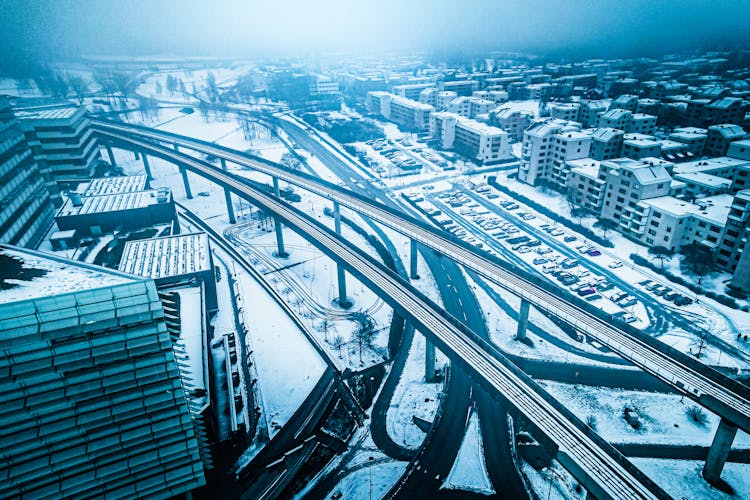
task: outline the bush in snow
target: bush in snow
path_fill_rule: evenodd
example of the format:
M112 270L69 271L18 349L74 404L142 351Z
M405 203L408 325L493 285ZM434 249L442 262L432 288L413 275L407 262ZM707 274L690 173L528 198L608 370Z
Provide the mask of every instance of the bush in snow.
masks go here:
M699 425L705 425L708 419L707 414L703 409L698 406L692 405L694 406L687 407L685 411L686 415L695 423Z
M592 430L596 430L598 422L596 416L592 415L588 415L586 418L586 425L590 427Z

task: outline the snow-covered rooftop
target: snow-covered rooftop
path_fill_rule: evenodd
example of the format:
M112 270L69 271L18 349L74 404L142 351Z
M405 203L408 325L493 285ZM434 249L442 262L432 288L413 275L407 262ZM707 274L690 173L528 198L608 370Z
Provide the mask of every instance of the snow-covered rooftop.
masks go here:
M733 182L732 180L700 172L689 172L682 174L676 174L675 178L699 185L714 188L730 188Z
M200 272L211 269L210 250L207 233L192 233L188 234L126 242L119 268L123 272L156 279Z
M58 216L69 216L120 211L147 207L147 206L165 202L169 200L171 196L168 190L161 189L157 190L151 190L83 197L81 206L75 206L69 197L58 212Z
M725 223L733 200L733 196L728 194L722 194L714 196L703 198L696 203L690 203L690 202L669 196L653 198L641 201L640 203L650 206L664 212L679 216L692 215L708 221L722 227Z
M19 119L24 121L29 120L67 120L74 116L80 108L72 106L62 106L58 107L45 107L36 109L32 108L19 110L15 110L15 116Z
M135 175L133 176L125 176L96 178L85 184L79 186L79 192L84 196L90 196L131 192L142 191L146 190L148 181L146 175Z
M674 168L674 174L682 174L692 172L697 172L718 169L725 167L737 167L745 165L750 165L750 161L729 157L719 157L715 158L712 158L676 164Z
M134 278L108 269L65 259L49 254L0 245L0 304L34 299L133 282Z

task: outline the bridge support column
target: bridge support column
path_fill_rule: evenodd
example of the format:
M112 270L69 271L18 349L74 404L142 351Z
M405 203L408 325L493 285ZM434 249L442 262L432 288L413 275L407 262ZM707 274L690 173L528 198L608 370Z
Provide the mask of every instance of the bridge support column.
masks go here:
M436 357L435 346L430 340L425 337L425 382L433 382L436 380L435 369L435 361Z
M110 163L112 166L117 166L116 161L114 156L113 151L111 146L107 145L108 146L105 146L109 159Z
M417 243L413 238L410 242L410 279L419 279L418 270L418 260Z
M187 199L193 199L193 198L189 182L187 171L184 167L179 167L180 174L181 174Z
M346 287L346 276L344 267L341 263L337 262L338 299L337 300L339 306L346 309L350 308L354 304L347 298ZM334 219L334 226L336 234L341 235L341 222L340 205L336 202L333 203Z
M147 175L147 180L149 181L153 180L153 178L146 152L142 150L141 154L141 158L144 168L145 171Z
M702 472L703 477L711 484L716 484L721 482L721 473L729 454L735 436L738 429L734 424L722 418L719 423Z
M521 299L521 303L519 312L517 328L517 332L515 338L517 340L521 340L526 338L526 332L528 324L528 320L530 305L530 303L524 299Z
M284 246L282 228L282 224L278 217L274 217L275 235L276 233L277 251L276 256L280 258L285 258L289 256L289 255L285 250ZM273 179L273 185L274 193L277 198L280 198L280 193L278 180L275 176Z
M230 224L235 224L236 220L233 208L231 196L231 192L228 188L224 188L225 199L227 208L228 215L228 219ZM222 170L226 171L227 170L225 158L221 158L220 161Z

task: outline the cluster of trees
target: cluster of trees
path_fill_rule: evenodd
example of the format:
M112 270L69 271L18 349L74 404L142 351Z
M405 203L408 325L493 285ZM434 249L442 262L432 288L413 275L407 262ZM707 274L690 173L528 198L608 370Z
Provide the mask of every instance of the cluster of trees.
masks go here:
M385 137L383 131L374 124L367 121L354 119L346 121L332 121L322 120L317 114L311 113L306 113L302 115L302 119L309 124L314 127L325 132L335 140L340 143L348 143L360 141L366 141L378 139Z

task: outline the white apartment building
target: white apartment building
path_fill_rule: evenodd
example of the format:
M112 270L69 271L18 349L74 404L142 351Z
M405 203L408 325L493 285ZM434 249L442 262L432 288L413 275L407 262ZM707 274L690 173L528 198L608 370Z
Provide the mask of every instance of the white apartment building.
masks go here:
M407 130L420 131L425 131L429 130L429 119L430 113L434 112L435 108L429 105L416 101L398 96L392 96L390 104L390 115L389 119Z
M430 132L433 138L439 140L441 147L448 149L453 149L457 152L481 164L492 163L512 158L511 148L508 134L502 130L461 116L455 113L445 112L434 112L430 117Z
M708 136L708 131L705 129L693 127L685 127L681 128L676 128L669 136L669 140L683 143L688 145L688 152L689 152L697 156L703 155Z
M639 203L643 200L670 195L672 179L667 170L668 162L644 160L640 161L624 158L600 162L599 176L606 184L606 188L602 206L601 218L614 220L619 223L621 232L640 240L644 236L647 214Z
M547 107L551 118L569 121L578 121L579 117L580 103L551 103L547 105Z
M461 154L483 164L493 163L513 157L508 134L499 128L469 119L457 120L455 131L454 149Z
M457 97L448 104L447 111L469 118L475 118L479 115L486 114L497 106L493 101L481 99L474 97Z
M567 162L569 172L567 176L566 189L567 196L576 203L595 214L599 214L602 206L607 182L599 177L599 168L600 162L590 158L583 159L571 160Z
M522 182L535 186L539 181L551 180L554 165L558 167L569 160L588 157L591 140L590 135L580 133L580 123L551 119L535 121L524 133L522 151L518 172L518 179ZM560 137L568 133L570 137Z
M393 95L384 91L371 91L367 93L366 102L366 108L368 112L382 116L386 119L390 119L390 106Z
M504 91L498 90L485 90L481 91L477 91L473 92L472 96L478 98L492 101L497 104L507 102L508 98L508 93Z
M502 108L491 113L491 121L495 123L498 127L507 132L512 140L517 142L523 140L524 132L529 126L533 118L532 114L528 112L515 110L508 108Z

